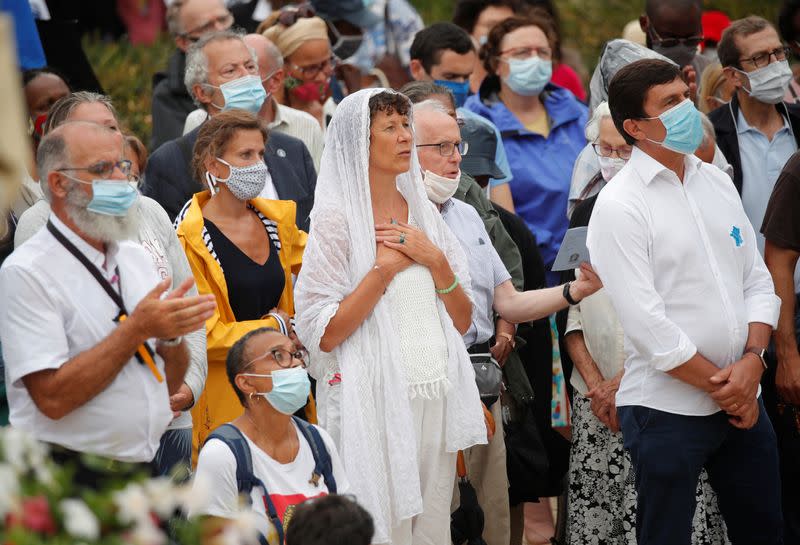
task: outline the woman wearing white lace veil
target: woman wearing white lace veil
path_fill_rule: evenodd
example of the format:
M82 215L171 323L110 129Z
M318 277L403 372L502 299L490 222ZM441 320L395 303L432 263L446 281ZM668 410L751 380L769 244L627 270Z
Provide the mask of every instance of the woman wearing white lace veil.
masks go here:
M384 89L365 89L342 100L328 128L303 266L296 289L296 332L315 358L310 372L318 381L320 423L333 433L357 499L371 512L375 522L375 543L443 545L450 542L449 519L457 450L486 442L486 431L474 375L460 334L469 327L471 311L468 266L460 245L426 197L411 132L410 103L403 95Z

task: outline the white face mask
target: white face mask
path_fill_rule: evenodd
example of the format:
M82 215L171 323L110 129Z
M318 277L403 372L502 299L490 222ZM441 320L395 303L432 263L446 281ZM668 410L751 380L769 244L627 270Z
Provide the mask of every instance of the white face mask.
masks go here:
M606 182L610 181L625 165L627 161L619 158L598 156L598 160L600 167L600 171L603 178Z
M749 73L737 70L747 76L750 84L750 90L744 89L753 98L763 103L772 104L777 104L782 101L785 94L792 79L792 72L787 60L775 62Z
M452 197L458 188L461 175L460 169L455 178L447 178L426 170L424 174L423 180L428 198L433 202L438 204L442 204Z

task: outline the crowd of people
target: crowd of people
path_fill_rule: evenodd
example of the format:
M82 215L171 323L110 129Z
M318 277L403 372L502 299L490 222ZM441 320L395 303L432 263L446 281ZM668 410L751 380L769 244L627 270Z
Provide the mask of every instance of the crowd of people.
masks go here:
M694 0L646 0L640 20L606 43L587 86L574 51L564 45L554 4L530 0L457 0L451 21L425 25L407 1L314 0L302 4L174 0L161 7L176 50L153 81L150 149L126 130L110 96L73 84L62 66L40 66L22 71L21 89L0 90L25 97L31 147L7 161L0 200L0 327L3 400L10 424L48 444L54 461L75 467L75 481L91 490L109 469L130 468L191 482L209 500L187 515L232 521L242 509L253 512L259 542L271 545L372 544L599 545L800 544L800 310L800 216L800 87L789 62L800 55L800 1L786 0L776 22L755 15L734 21ZM566 270L556 264L565 235L584 232L586 260ZM555 524L547 498L564 498Z

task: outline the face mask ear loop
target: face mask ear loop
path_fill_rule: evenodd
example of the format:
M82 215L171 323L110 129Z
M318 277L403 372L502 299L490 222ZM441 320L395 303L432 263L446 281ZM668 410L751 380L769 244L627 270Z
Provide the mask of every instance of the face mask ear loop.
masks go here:
M791 119L789 115L788 107L787 107L785 102L782 101L781 103L783 107L784 111L786 115L785 119L786 119L790 132L792 135L793 140L796 142L796 139L794 130L792 126Z
M218 191L217 185L212 174L207 171L205 174L206 181L210 191L211 195L214 196Z

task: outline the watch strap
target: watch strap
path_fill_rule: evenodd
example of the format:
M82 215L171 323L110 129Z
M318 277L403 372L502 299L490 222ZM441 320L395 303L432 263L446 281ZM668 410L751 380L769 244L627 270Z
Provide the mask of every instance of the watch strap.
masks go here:
M570 293L571 282L567 282L564 286L562 292L563 296L570 305L576 305L581 302L573 299Z
M745 354L750 353L755 354L760 360L764 369L766 370L768 366L767 365L765 357L766 353L766 349L757 347L750 347L745 350Z

